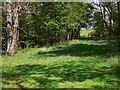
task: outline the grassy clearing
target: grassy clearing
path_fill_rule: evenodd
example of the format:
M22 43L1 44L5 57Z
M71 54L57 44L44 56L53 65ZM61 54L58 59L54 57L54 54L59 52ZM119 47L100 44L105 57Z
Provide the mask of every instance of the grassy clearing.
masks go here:
M80 36L83 37L88 37L88 34L91 32L96 31L94 29L88 28L90 29L82 28L80 32Z
M3 87L6 88L17 88L15 87L22 88L20 87L27 88L117 88L118 86L118 63L117 52L117 48L116 46L111 44L109 46L108 42L99 40L98 41L90 40L72 40L74 41L65 42L61 45L59 45L47 48L43 47L44 48L35 48L20 50L14 57L8 56L4 56L3 59Z

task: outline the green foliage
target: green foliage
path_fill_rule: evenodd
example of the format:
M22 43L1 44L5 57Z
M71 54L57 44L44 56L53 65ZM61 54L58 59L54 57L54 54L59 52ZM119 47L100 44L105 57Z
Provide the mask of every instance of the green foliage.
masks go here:
M79 38L79 32L82 24L85 24L88 19L87 17L89 12L87 10L87 6L90 4L82 3L83 2L77 3L66 3L62 2L58 3L50 2L45 3L40 2L42 3L30 3L29 9L31 13L31 15L27 15L24 13L22 13L22 15L20 19L20 43L19 45L23 47L27 47L42 46L50 46L65 40L71 40L77 38Z
M95 20L94 18L96 32L100 33L100 37L113 39L117 39L119 36L119 15L120 17L119 4L118 6L119 2L118 3L112 2L100 2L100 5L102 5L98 7L102 9L98 12L95 12Z
M106 38L104 39L111 38L115 38L119 37L119 15L120 17L117 3L101 3L103 7L105 7L108 12L106 12L110 15L103 15L101 12L95 11L94 5L93 7L92 4L88 3L78 2L79 3L71 2L33 2L32 3L28 3L27 9L23 10L23 11L21 14L19 20L20 18L19 24L20 22L19 33L19 44L18 42L19 47L23 48L47 46L51 46L61 42L67 40L77 39L80 38L80 33L82 37L82 35L80 32L81 28L87 28L93 25L94 25L96 33L99 34L94 38ZM2 24L3 24L2 43L2 47L3 51L6 51L6 47L8 36L7 38L6 27L6 14L7 13L3 12L3 20ZM105 19L107 16L110 20L107 21ZM112 24L110 26L110 21L111 19ZM105 20L106 22L106 24L105 25Z

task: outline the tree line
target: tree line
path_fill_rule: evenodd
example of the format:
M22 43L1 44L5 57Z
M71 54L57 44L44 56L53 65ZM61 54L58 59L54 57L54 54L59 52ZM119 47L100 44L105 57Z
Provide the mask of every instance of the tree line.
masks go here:
M91 3L77 2L78 3L72 2L36 2L32 3L28 2L10 2L10 0L7 2L2 3L3 5L2 26L2 48L7 54L11 55L15 55L17 47L26 48L33 47L38 46L36 47L47 46L51 46L57 43L61 43L62 41L75 39L79 39L80 35L80 31L82 27L88 28L92 25L96 31L95 33L98 33L98 37L108 37L117 38L119 34L118 32L119 28L120 13L119 9L120 8L119 3L120 2L114 3L102 3L102 2L98 4L94 3L95 2Z
M93 5L94 5L98 8L93 9L96 11L95 16L94 23L95 21L95 28L96 32L97 32L103 37L108 38L112 39L110 38L119 38L120 32L119 33L120 25L120 2L104 2L94 3L93 1Z

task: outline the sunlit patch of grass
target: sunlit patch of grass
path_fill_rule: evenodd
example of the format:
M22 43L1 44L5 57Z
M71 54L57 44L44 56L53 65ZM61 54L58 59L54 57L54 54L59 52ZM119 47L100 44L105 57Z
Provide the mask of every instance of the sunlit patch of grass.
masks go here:
M89 35L87 34L96 30L93 29L88 29L82 28L80 32L80 36L83 37L87 37Z
M118 58L116 53L112 55L112 49L116 50L115 47L103 46L106 44L102 43L98 43L102 41L96 41L90 40L92 41L86 40L72 40L74 41L69 41L65 42L61 45L54 46L47 48L46 47L40 48L33 48L21 50L19 50L15 56L4 56L2 61L3 71L3 80L2 78L3 83L3 87L11 88L20 87L15 83L20 83L20 86L21 85L28 88L108 88L117 87L117 82L118 77L117 76L118 71L117 73Z

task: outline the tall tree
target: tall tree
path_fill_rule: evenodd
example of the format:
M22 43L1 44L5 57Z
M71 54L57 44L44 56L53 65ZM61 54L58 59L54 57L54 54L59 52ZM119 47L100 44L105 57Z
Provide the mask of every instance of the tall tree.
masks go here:
M29 6L27 5L29 8L24 7L27 11L24 10L24 12L19 12L22 10L19 8L23 8L24 4L23 4L19 2L6 2L7 18L7 23L6 27L7 35L7 53L10 55L15 55L16 49L18 45L22 47L23 48L30 47L34 47L35 45L40 46L47 46L55 44L60 42L64 40L70 40L78 38L80 35L80 28L86 25L84 24L87 23L88 23L89 17L88 17L90 13L88 9L89 7L90 6L86 3L79 2L79 3L58 2L41 2L29 3L28 2ZM20 18L19 15L19 14L21 14ZM6 35L6 33L3 34ZM19 39L19 44L18 42ZM20 24L20 28L19 26Z
M21 18L21 22L23 23L20 23L22 28L21 33L22 37L23 37L24 34L24 38L21 38L20 39L23 46L23 42L29 43L29 42L33 43L37 45L39 42L39 45L52 45L56 43L60 42L64 40L71 40L76 38L80 36L79 32L81 27L82 27L87 20L88 15L86 15L90 13L87 10L88 4L80 2L78 3L59 2L40 2L41 3L35 2L37 3L32 3L28 6L30 6L30 12L34 13L33 14L29 16L25 15ZM27 31L27 35L25 35L24 31ZM27 38L27 40L23 39L26 38ZM32 37L29 37L30 36ZM34 42L35 41L37 42Z
M6 5L7 19L6 17L7 25L7 29L6 27L7 35L7 54L11 55L11 56L15 55L17 46L18 45L19 35L19 15L20 11L22 8L23 7L23 3L21 2L12 2L11 0L7 0Z
M111 38L117 38L119 31L118 33L119 29L118 26L119 28L119 23L118 19L119 21L119 16L120 16L118 12L119 12L119 1L118 3L114 2L104 2L94 3L93 1L94 5L96 5L98 10L96 11L98 12L94 12L96 13L94 14L99 13L99 17L98 15L95 15L96 21L94 21L98 23L97 25L96 23L97 31L101 32L102 31L101 35L102 34L105 34L106 37ZM101 26L98 24L101 24L102 26L101 22L103 22L103 28L101 30ZM101 19L96 19L99 18ZM98 29L99 27L99 31Z

